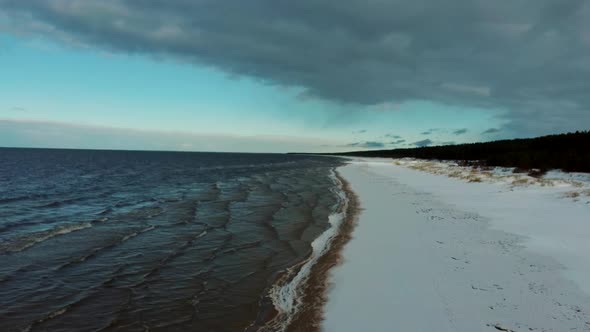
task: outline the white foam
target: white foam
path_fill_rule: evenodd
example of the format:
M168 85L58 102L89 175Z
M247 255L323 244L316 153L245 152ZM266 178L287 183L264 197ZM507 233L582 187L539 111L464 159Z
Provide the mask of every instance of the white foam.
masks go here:
M0 245L0 252L6 251L7 252L17 252L22 251L37 244L54 237L67 234L73 232L92 227L92 223L88 222L84 222L77 224L70 224L62 225L50 230L31 234L26 236L7 241L6 243Z

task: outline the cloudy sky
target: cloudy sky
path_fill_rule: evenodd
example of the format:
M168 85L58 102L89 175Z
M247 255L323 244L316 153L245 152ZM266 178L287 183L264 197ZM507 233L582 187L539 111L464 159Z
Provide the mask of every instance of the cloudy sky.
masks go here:
M590 129L590 1L584 0L368 0L249 0L0 0L0 146L64 147L220 151L330 151L436 145L538 135Z

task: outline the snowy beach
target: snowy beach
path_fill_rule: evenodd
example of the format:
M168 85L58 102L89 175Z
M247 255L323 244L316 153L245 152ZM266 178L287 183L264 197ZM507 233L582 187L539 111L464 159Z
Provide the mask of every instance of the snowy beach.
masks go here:
M357 227L342 254L344 263L332 270L323 328L327 331L590 331L590 204L588 176L553 172L540 179L499 169L476 171L450 164L409 160L373 159L354 159L337 170L358 196L360 207Z

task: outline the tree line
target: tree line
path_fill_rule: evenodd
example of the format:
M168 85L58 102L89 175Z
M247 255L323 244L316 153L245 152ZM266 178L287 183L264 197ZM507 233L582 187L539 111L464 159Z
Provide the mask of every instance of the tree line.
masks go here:
M399 158L408 157L422 159L455 160L467 165L513 167L526 170L537 169L544 171L554 169L559 169L570 172L590 172L590 131L576 131L578 132L539 137L535 138L503 140L489 142L412 148L334 153L333 155L372 157Z

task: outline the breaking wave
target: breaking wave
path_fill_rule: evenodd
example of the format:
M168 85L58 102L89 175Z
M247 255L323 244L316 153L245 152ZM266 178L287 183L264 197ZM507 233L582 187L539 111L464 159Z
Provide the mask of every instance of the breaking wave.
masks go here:
M54 237L92 227L92 222L84 222L82 223L61 225L49 230L38 232L17 237L13 239L10 239L0 243L0 254L19 252Z

